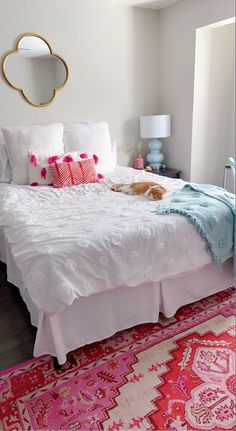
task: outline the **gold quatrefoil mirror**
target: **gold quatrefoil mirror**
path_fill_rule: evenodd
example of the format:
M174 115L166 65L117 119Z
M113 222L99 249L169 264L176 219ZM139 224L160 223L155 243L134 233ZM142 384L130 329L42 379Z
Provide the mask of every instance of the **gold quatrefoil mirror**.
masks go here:
M53 51L46 39L39 35L34 33L27 33L21 37L17 43L15 50L9 52L3 59L2 68L3 75L8 84L13 88L21 93L28 103L34 106L39 107L48 106L54 99L58 90L62 89L65 85L68 79L69 72L68 67L64 59Z

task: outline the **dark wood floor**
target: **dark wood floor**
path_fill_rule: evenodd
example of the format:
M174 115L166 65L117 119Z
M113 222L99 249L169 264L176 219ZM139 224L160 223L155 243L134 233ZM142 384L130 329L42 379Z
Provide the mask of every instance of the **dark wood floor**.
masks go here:
M2 370L13 366L33 357L33 348L36 330L30 323L30 317L26 307L20 296L18 289L14 286L8 283L6 277L6 266L0 262L0 370Z

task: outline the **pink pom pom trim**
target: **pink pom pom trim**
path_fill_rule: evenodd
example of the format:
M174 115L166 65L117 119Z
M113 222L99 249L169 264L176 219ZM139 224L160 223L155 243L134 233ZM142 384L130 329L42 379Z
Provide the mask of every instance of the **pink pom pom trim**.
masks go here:
M51 164L57 162L55 161L59 159L59 156L55 155L56 156L52 156L48 158L48 164Z
M47 172L46 168L42 168L41 171L41 176L44 180L45 178L46 180Z
M73 162L74 161L73 157L70 155L68 155L63 158L63 162L68 162L66 163Z
M81 153L80 156L83 160L84 159L88 158L88 153Z
M36 168L37 164L37 159L35 155L33 153L30 158L30 163L34 165Z
M96 165L98 164L99 159L97 155L93 154L93 158Z

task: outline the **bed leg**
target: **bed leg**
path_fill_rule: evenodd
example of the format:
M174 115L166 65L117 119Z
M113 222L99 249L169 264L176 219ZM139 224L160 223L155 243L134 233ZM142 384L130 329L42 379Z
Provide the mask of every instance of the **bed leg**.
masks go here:
M65 371L75 367L77 364L76 360L73 357L73 355L69 354L66 356L66 360L63 364L59 364L57 357L52 356L53 361L53 365L55 370L59 372Z
M53 365L56 370L58 370L62 369L63 365L61 365L58 363L58 359L55 357L53 357Z
M62 365L60 364L59 363L57 358L55 357L53 357L53 365L56 371L57 370L63 370L68 369L68 361L67 361L63 364Z

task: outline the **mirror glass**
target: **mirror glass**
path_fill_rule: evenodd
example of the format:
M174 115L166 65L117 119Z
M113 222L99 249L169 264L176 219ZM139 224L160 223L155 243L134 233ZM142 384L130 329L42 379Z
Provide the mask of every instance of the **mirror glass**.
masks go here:
M18 43L16 51L12 51L5 59L4 69L5 77L9 83L11 85L22 92L25 98L34 105L39 106L43 106L49 104L55 96L56 91L64 86L68 77L68 69L64 60L52 51L49 45L44 39L39 36L31 35L24 35Z

